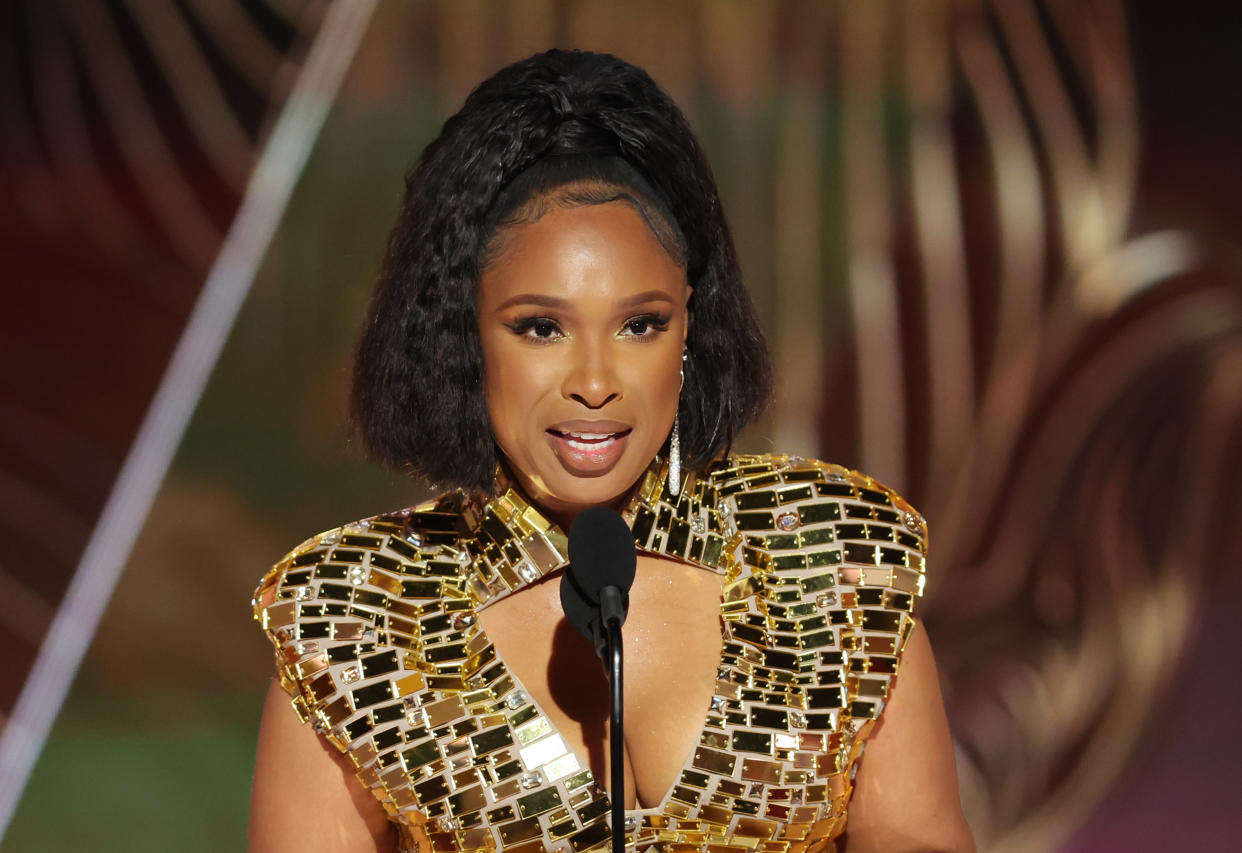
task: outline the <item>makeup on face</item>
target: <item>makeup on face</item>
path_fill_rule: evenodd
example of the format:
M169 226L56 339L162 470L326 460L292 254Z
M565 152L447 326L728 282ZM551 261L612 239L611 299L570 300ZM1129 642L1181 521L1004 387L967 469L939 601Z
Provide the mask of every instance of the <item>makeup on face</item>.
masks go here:
M624 499L668 437L678 405L681 359L686 337L690 291L683 269L662 247L630 203L616 202L554 209L532 223L513 226L505 236L504 248L480 276L478 311L485 372L485 395L494 435L511 471L529 498L562 524L590 505L615 505Z

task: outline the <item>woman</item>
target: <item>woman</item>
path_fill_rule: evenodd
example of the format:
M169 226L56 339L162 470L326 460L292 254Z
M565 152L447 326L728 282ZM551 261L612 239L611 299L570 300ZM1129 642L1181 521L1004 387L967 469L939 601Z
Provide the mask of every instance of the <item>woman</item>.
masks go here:
M312 538L275 566L256 593L255 612L276 647L280 676L264 712L253 797L252 850L590 850L608 847L607 690L591 649L566 626L557 594L567 529L579 511L600 504L618 508L632 527L640 555L625 632L627 830L636 849L832 849L900 851L973 849L959 806L951 748L929 646L909 614L922 584L925 532L921 518L885 486L836 466L782 456L729 456L730 440L769 398L770 370L708 166L682 115L644 72L607 55L552 51L506 68L480 86L427 149L411 177L359 347L353 395L361 435L377 457L455 489L425 506L371 518Z

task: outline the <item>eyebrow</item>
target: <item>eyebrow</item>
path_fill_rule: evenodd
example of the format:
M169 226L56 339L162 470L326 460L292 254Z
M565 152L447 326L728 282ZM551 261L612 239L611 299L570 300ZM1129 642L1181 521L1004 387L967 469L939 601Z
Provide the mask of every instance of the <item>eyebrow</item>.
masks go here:
M552 308L565 308L571 301L555 296L532 293L523 293L511 297L498 306L496 310L503 310L518 305L531 305ZM626 309L650 302L659 301L674 303L675 301L668 293L662 290L649 290L630 297L621 302L619 307Z

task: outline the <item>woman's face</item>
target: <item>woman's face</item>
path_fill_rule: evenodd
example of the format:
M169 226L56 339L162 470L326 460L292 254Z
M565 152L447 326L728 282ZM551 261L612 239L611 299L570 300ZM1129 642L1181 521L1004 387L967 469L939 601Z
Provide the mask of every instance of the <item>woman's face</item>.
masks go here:
M485 371L485 398L495 438L524 492L555 520L567 525L579 510L599 504L617 505L643 473L668 436L678 407L681 362L687 331L687 303L691 292L683 270L664 250L632 206L623 200L603 204L555 209L530 224L512 226L501 237L504 247L480 278L478 313Z

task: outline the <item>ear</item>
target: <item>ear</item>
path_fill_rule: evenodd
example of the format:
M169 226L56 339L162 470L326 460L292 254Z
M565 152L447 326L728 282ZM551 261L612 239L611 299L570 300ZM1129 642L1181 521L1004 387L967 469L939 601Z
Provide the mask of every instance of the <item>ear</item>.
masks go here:
M691 314L689 308L689 302L693 293L693 287L687 284L685 288L685 299L684 306L686 309L686 321L683 325L683 350L688 336L688 332L691 320Z

